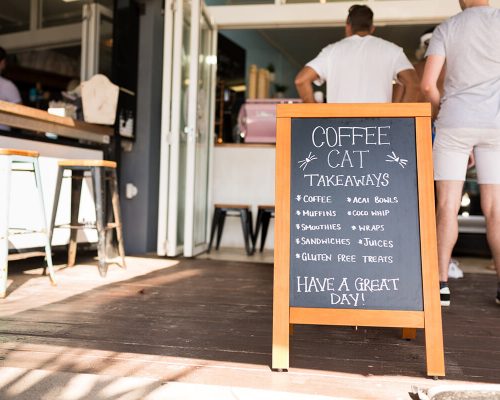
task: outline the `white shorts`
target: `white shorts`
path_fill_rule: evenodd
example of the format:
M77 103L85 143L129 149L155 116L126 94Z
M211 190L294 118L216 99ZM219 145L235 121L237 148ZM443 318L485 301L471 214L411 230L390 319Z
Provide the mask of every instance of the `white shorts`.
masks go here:
M475 161L478 180L478 184L500 184L500 129L451 128L443 128L437 129L433 149L434 171L434 179L439 181L441 180L464 181L466 176L467 166L469 156L472 150L474 151Z

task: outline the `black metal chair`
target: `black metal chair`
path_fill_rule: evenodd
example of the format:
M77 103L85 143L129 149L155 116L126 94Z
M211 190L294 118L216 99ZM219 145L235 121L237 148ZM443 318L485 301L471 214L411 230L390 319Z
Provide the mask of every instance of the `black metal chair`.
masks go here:
M260 231L261 231L260 253L263 251L270 221L271 218L274 218L275 212L275 205L259 205L258 208L257 218L255 231L253 239L253 251L255 251L257 239Z
M211 230L209 246L207 251L210 252L215 234L217 229L216 250L219 249L221 239L224 226L225 218L227 216L240 216L242 227L246 251L248 255L253 255L253 249L252 214L250 205L214 204L214 213Z

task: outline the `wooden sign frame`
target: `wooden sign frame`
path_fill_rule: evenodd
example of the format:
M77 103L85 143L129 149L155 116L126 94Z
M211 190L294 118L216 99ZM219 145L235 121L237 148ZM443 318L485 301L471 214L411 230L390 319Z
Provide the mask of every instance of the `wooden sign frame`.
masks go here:
M431 107L428 103L371 104L291 104L277 105L276 180L274 271L273 321L272 366L273 370L287 370L289 366L289 335L294 324L336 325L403 328L403 337L414 338L418 327L425 330L427 374L436 377L445 375L437 254L434 193L431 133ZM347 309L290 307L290 242L291 126L291 118L414 118L415 122L420 240L423 299L423 311Z

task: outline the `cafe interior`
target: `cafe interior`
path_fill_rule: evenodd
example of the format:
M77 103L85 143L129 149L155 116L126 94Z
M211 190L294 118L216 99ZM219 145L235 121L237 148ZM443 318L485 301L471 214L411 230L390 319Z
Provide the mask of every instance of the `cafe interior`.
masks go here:
M237 257L272 260L274 215L275 104L300 102L294 86L294 75L325 46L344 37L343 23L351 1L293 1L237 0L199 2L184 0L2 0L0 7L0 45L8 52L7 67L2 75L16 85L23 101L17 107L2 103L0 123L10 127L0 131L0 148L18 149L39 162L47 229L54 250L66 251L67 245L95 250L106 254L100 231L116 228L117 253L155 253L160 256ZM431 2L424 8L421 1L375 1L368 2L375 12L376 35L400 45L412 62L417 62L421 35L459 9L455 1ZM487 257L484 224L474 170L469 171L460 212L460 237L456 252ZM35 231L40 219L39 207L28 202L39 195L29 176L19 176L15 172L9 177L12 195L20 198L9 205L9 226L26 226ZM47 239L34 233L9 237L9 253L23 253L46 247ZM95 174L115 177L117 182L96 188ZM97 191L101 189L105 212L98 218ZM71 169L77 178L85 170L79 184L65 178ZM324 87L318 87L317 97L324 98Z

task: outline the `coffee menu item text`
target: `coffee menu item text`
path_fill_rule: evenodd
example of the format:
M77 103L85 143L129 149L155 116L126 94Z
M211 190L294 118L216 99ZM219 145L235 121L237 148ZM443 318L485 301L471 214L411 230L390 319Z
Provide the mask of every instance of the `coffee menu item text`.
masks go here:
M422 310L422 288L415 137L415 121L410 118L293 118L291 142L290 255L290 306L299 307L398 310Z

